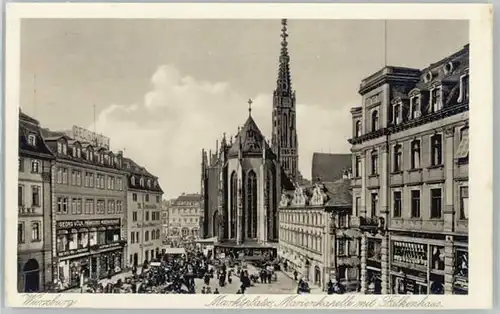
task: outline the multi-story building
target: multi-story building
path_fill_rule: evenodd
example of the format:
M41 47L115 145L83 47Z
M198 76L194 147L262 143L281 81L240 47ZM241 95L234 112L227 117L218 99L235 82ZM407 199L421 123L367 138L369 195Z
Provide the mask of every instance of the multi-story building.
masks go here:
M176 199L172 201L171 205L169 208L169 237L175 242L179 242L187 240L199 239L200 217L202 215L201 200L201 194L184 194L184 193Z
M19 158L18 201L18 292L38 292L50 290L52 280L52 252L51 247L52 243L51 230L51 168L54 157L41 136L40 126L38 121L20 112L19 117Z
M361 251L361 291L368 293L397 294L414 294L467 293L468 279L468 173L469 47L465 46L462 50L437 62L422 70L397 67L386 67L365 79L361 83L362 107L352 108L353 124L352 152L354 175L352 182L354 211L358 217L356 224L363 232Z
M127 181L128 187L127 195L128 211L128 246L129 266L139 266L156 258L162 252L163 242L161 231L163 227L161 218L162 206L162 198L163 192L159 184L157 177L148 172L145 168L140 166L129 158L124 158L124 168L128 173Z
M300 186L292 193L283 195L280 203L279 214L280 229L279 242L279 257L288 264L288 271L296 271L306 280L323 289L327 289L328 282L336 280L344 285L351 291L357 291L359 284L360 262L359 257L361 233L349 229L352 210L352 197L348 171L344 177L334 182L318 182L311 186Z
M52 223L45 226L52 226L52 235L53 239L52 256L56 266L54 275L58 282L59 289L78 287L89 278L98 279L121 271L125 265L124 260L126 245L127 226L126 173L123 169L123 157L121 152L115 154L99 144L86 142L83 138L79 140L69 137L65 132L53 132L44 128L43 132L45 143L56 157L52 175Z

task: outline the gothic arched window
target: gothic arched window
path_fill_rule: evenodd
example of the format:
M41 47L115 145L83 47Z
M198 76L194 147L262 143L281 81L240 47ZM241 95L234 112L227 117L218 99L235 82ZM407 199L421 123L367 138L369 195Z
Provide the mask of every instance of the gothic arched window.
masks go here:
M237 177L236 172L231 173L230 188L230 215L229 219L230 229L230 238L234 238L236 236L237 206L237 188L238 190L237 181Z
M252 169L248 174L246 188L246 196L247 204L246 208L247 212L247 218L246 223L247 221L248 238L257 238L257 180L255 172Z
M212 233L213 237L218 237L219 235L219 223L220 225L218 211L215 211L214 216L213 214L212 229Z

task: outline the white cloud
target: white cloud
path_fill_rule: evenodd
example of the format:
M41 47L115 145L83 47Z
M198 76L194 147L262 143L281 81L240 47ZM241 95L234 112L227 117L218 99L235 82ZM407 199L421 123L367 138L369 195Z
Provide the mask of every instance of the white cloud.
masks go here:
M144 97L144 103L127 105L111 105L100 113L96 123L99 132L111 138L112 150L125 150L124 154L137 162L159 177L167 198L175 197L184 192L198 192L200 187L201 148L215 149L215 140L220 139L224 131L229 136L234 135L248 117L247 98L253 98L252 115L266 137L270 138L272 99L272 94L243 95L232 88L228 83L199 81L195 78L182 75L174 66L165 65L158 68L151 80L152 88ZM349 109L350 105L325 108L309 104L297 104L297 126L299 138L299 167L305 177L310 177L312 153L316 151L331 152L347 152L349 147L346 141L350 134L351 126ZM296 92L300 99L300 91Z

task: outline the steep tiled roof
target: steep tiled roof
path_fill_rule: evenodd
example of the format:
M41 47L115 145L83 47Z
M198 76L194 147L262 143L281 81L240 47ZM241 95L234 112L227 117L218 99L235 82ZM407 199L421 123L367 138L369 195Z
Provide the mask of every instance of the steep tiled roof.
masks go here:
M328 202L326 203L326 207L352 207L352 191L350 185L350 179L341 179L334 182L324 183L327 194L329 198Z
M263 141L267 152L271 150L268 144L264 139L262 133L251 116L250 115L244 125L236 136L233 144L229 150L228 155L230 157L238 156L239 148L241 142L241 146L242 154L262 154L262 149Z
M318 153L314 153L312 160L312 169L311 178L313 183L317 182L318 180L322 182L333 182L338 180L342 178L346 169L352 168L351 154L340 154Z
M158 178L145 169L147 168L141 166L131 159L129 158L123 158L124 168L129 174L128 177L128 186L133 189L151 191L164 193L160 185L159 186ZM145 182L144 186L141 186L139 181L141 177L152 180L152 186L149 188ZM133 184L132 179L133 175L135 178L135 184Z
M35 119L21 112L20 111L19 118L19 149L20 153L25 154L31 154L36 155L39 157L53 158L53 155L49 148L43 139L40 128L39 122ZM35 145L30 145L28 142L28 135L35 135Z
M188 201L195 202L200 201L202 200L202 196L199 194L184 194L180 196L173 202L175 203L179 201Z

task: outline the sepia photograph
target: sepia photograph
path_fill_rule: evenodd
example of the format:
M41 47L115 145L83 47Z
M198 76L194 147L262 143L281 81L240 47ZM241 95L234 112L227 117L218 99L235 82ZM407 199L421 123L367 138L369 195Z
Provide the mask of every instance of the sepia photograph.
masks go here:
M282 295L335 297L389 295L397 297L474 294L469 288L469 249L472 245L470 219L482 209L468 200L471 183L469 134L492 133L475 129L481 122L470 123L470 109L471 21L465 18L419 19L301 18L285 15L272 18L21 18L18 22L18 63L16 104L6 102L17 118L17 135L6 133L17 152L17 212L12 203L5 224L17 225L17 235L7 234L17 246L16 279L13 257L9 280L14 281L23 306L41 306L31 294L55 295L71 299L100 294L204 295L212 306L232 305L213 295ZM6 160L7 168L14 169L13 161ZM488 207L483 218L490 222Z

